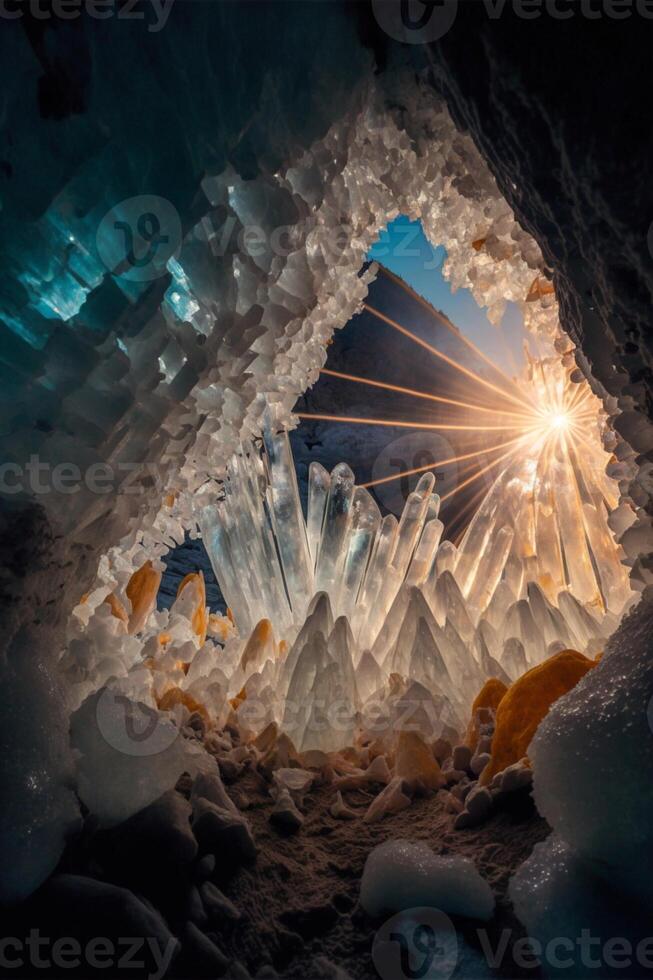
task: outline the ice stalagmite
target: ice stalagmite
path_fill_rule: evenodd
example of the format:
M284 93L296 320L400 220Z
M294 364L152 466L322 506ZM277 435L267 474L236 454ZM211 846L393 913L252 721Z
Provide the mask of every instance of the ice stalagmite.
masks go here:
M312 568L315 569L321 536L325 510L330 484L330 477L327 471L318 463L314 461L309 465L308 496L307 536Z
M355 486L354 474L346 463L339 463L332 473L326 504L326 509L315 574L315 590L326 591L334 601L339 590L340 581L339 577L343 568L348 546Z

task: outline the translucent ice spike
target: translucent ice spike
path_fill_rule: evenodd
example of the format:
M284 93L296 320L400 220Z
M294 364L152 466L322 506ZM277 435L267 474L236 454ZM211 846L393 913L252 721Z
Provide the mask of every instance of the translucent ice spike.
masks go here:
M597 500L596 504L587 502L583 506L583 515L585 530L594 558L594 563L598 571L605 608L614 613L620 613L631 592L627 571L620 561L619 549L608 528L602 502Z
M415 490L408 497L399 524L395 553L391 562L402 581L422 530L430 502L431 493L435 480L433 473L426 473L420 479Z
M406 578L406 585L421 585L427 576L433 563L444 527L443 523L437 519L433 519L426 524L412 559Z
M469 616L465 601L451 572L445 571L438 579L436 584L434 602L434 612L439 625L443 625L445 621L450 621L464 641L470 640L474 632L474 627Z
M309 601L313 593L313 573L297 484L295 468L287 430L276 434L266 425L264 429L264 442L269 473L271 510L274 516L276 538L294 618L298 622L303 618Z
M470 581L467 597L467 605L474 622L487 606L502 575L505 564L511 549L514 535L513 529L509 527L503 527L487 542L484 550L479 556Z
M558 523L556 513L554 488L551 484L548 474L542 473L536 487L534 508L535 524L535 549L538 559L538 570L537 579L546 593L549 600L554 601L559 591L565 587L565 581Z
M337 592L336 584L345 560L355 486L354 474L346 464L340 463L332 470L315 576L315 591L327 591L332 598Z
M200 512L198 521L203 541L222 594L227 597L236 622L240 630L244 633L251 629L252 616L236 575L232 558L229 537L223 517L218 506L206 506Z
M573 467L567 458L557 461L554 473L558 480L556 497L557 515L570 588L574 596L583 603L599 605L602 601L588 550L582 518L582 505Z
M382 521L374 543L371 556L359 593L358 602L353 620L353 628L354 634L360 643L365 637L367 623L372 629L375 624L370 622L377 610L382 578L389 566L391 556L394 551L398 524L394 515L388 514ZM383 610L384 617L387 610Z
M314 460L309 466L308 488L307 527L307 536L313 571L315 569L318 553L327 498L330 485L330 475L324 467Z
M265 509L262 488L265 482L261 461L252 451L236 454L229 463L229 479L225 484L225 498L222 506L226 528L230 537L234 570L241 589L247 601L252 618L249 624L250 630L261 618L270 618L268 611L273 610L275 624L279 629L287 627L291 621L290 608L278 555L273 536L270 513Z
M468 595L473 581L475 572L478 566L480 556L484 554L494 523L494 513L490 508L478 511L466 533L459 549L455 572L457 581L464 596Z
M438 576L447 571L453 572L455 571L458 554L456 547L451 541L443 541L440 545L436 554L435 565L435 569Z
M380 511L370 494L364 488L357 488L354 495L352 510L352 517L347 554L345 560L338 604L338 614L351 617L355 605L374 541L381 522Z

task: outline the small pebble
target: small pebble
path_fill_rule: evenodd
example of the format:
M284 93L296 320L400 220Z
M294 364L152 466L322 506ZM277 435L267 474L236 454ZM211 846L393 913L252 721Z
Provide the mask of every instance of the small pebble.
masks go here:
M477 776L479 776L491 759L489 753L477 753L472 758L470 764L471 771Z
M288 832L295 832L299 830L304 821L304 817L298 809L292 799L288 790L282 789L279 793L274 807L269 818L270 822L276 826Z
M447 784L458 783L467 778L467 774L465 771L454 769L446 769L442 770L442 774Z
M451 757L452 753L452 747L450 742L444 738L437 738L433 744L432 750L434 755L438 762L442 765L445 761Z
M470 748L465 745L457 745L453 751L453 768L456 770L465 770L469 769L472 755Z
M492 797L490 791L485 787L479 787L477 786L468 794L465 801L466 805L466 809L472 817L478 818L479 821L483 820L489 813L492 807Z

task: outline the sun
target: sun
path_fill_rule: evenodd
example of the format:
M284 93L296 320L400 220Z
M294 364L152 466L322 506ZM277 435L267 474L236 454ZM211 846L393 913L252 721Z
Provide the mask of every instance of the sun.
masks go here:
M560 431L568 430L570 419L568 413L563 411L564 412L554 412L550 417L550 424L552 429Z

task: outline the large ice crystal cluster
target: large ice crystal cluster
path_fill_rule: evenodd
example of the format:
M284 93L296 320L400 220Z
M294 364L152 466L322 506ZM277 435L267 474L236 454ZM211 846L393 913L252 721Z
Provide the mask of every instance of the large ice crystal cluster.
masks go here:
M298 710L304 720L292 732L300 748L339 748L351 739L354 726L368 724L367 702L381 703L390 723L392 695L404 696L412 684L412 701L426 700L434 737L447 724L460 730L470 704L489 676L508 682L562 648L599 653L631 594L621 556L606 525L614 491L602 472L586 468L580 485L564 452L546 454L547 463L526 446L497 478L457 547L443 538L434 474L425 472L408 498L399 521L391 514L383 518L370 492L357 486L350 467L340 462L330 474L314 461L309 468L307 515L303 515L287 431L276 429L268 418L261 448L248 444L232 457L220 500L200 506L199 521L209 556L242 638L253 636L231 676L230 693L245 692L247 712L255 701L264 717L290 727ZM262 622L270 623L285 648L276 657L256 638ZM328 711L340 704L340 732Z

